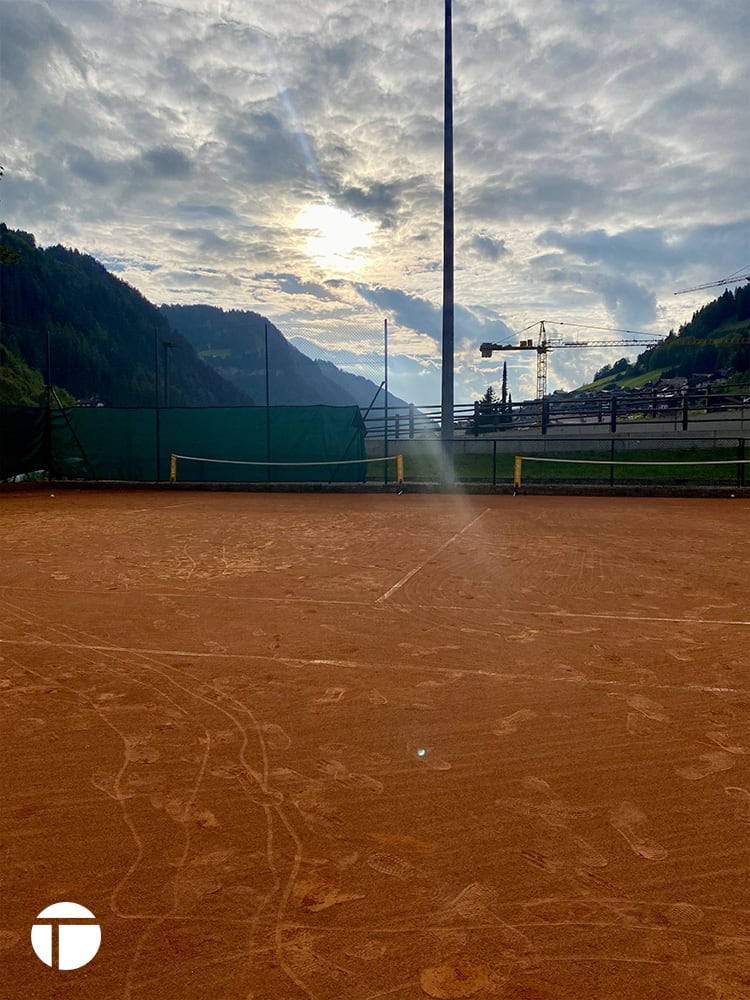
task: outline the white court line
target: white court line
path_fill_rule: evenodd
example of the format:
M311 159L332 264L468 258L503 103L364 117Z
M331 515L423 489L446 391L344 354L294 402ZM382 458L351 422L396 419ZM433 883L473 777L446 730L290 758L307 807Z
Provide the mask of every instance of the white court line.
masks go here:
M750 621L694 618L680 618L619 614L604 614L558 611L542 611L523 609L511 609L503 606L501 615L525 618L531 616L558 619L575 618L620 621L645 622L691 625L746 626L750 626ZM497 613L497 608L481 608L453 605L413 605L414 610L435 611L451 611L465 614L470 611L474 617Z
M0 639L0 644L23 646L39 646L77 652L127 653L133 656L200 658L214 658L271 661L275 664L286 664L297 667L312 667L327 666L345 669L370 671L377 670L409 671L420 674L424 671L424 664L411 664L391 660L375 663L336 659L309 659L297 657L282 657L266 654L235 653L211 651L170 650L39 640L14 640ZM461 675L468 677L493 679L502 682L539 684L540 680L549 683L574 685L581 683L593 688L622 688L640 690L642 686L640 681L621 679L602 679L588 678L582 682L576 678L562 677L544 677L531 673L499 673L484 669L471 669L461 668ZM648 687L654 690L699 692L706 693L750 694L747 689L711 685L687 684L649 683ZM430 672L438 674L454 674L453 668L443 667L432 667ZM14 694L13 687L0 690L0 696Z
M502 607L502 616L526 618L530 616L557 619L575 618L643 623L658 623L691 625L750 626L750 620L735 620L692 618L680 618L640 615L593 613L520 609ZM465 614L469 611L475 617L497 614L498 608L482 608L454 605L418 605L413 605L414 610L433 611L450 611Z
M190 505L191 501L188 500L183 502L170 504L156 505L151 507L132 509L127 509L121 512L123 513L134 513L158 511L170 509L181 508Z
M138 596L180 600L197 600L203 602L207 600L234 602L259 602L283 604L314 604L353 607L372 607L371 600L336 599L296 596L240 595L203 592L197 593L174 591L167 592L143 590L90 589L65 587L46 591L46 595L104 596L118 598L125 594ZM40 593L38 587L22 587L11 585L0 584L0 593L7 592L14 594L31 594L36 596Z
M469 523L456 533L436 551L411 570L387 591L376 600L375 604L380 604L386 600L394 593L403 586L429 563L436 558L457 539L467 531L481 519L485 514L490 512L492 508L486 508Z
M44 647L74 651L125 653L136 655L150 655L198 658L211 658L258 659L262 660L277 659L286 662L296 662L294 658L275 657L262 654L234 653L217 651L194 651L132 647L103 644L93 644L74 641L63 641L36 639L12 639L0 638L0 645L7 645L33 647Z
M124 594L180 600L211 600L231 602L255 602L286 605L310 604L326 606L362 608L372 608L371 600L340 600L312 597L290 596L239 596L230 594L173 592L62 589L48 593L65 595L70 594L119 598ZM508 617L540 617L556 619L573 618L632 622L676 624L690 626L705 625L750 627L750 620L739 620L684 618L618 614L605 614L559 611L543 611L502 607L502 615ZM480 617L499 613L497 607L483 608L456 605L420 604L409 605L414 610L422 611L455 612ZM38 594L38 589L0 584L0 592ZM396 586L401 585L419 570L414 570ZM376 604L384 600L390 592L377 599ZM11 641L0 639L0 643Z
M709 625L750 626L750 621L694 618L679 618L633 615L627 615L566 612L525 611L514 613L550 617L598 619L620 621L650 622L676 624Z

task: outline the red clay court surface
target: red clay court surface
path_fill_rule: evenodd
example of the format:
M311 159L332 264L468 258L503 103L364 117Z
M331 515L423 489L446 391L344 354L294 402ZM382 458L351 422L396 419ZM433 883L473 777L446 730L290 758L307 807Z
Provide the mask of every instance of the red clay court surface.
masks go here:
M2 995L27 1000L355 1000L477 997L519 1000L743 1000L750 995L750 623L747 504L737 500L84 492L6 492L0 499L3 547L0 701L3 764L0 808ZM50 969L34 956L28 935L38 913L59 900L84 904L102 924L102 945L94 960L76 972Z

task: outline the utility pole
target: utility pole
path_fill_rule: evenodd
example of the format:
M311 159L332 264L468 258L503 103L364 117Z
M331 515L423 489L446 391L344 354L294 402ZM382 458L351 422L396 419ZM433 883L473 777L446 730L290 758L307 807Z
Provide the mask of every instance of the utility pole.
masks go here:
M454 450L453 446L454 430L454 191L453 154L453 84L452 53L452 0L445 0L445 65L444 88L444 206L442 352L441 435L442 442L441 483L448 485L454 484Z

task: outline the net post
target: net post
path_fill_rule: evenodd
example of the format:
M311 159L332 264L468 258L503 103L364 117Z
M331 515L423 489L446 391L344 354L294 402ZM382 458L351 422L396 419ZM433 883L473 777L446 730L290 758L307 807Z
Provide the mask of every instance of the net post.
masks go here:
M177 476L177 456L174 452L170 456L170 482L175 484Z
M516 455L514 459L514 491L520 489L522 477L522 456Z
M397 481L398 485L402 485L404 480L404 459L403 454L399 454L396 456L397 470Z

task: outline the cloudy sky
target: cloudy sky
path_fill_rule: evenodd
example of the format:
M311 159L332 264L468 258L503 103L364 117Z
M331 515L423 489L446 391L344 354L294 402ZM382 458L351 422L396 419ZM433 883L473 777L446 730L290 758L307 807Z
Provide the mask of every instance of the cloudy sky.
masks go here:
M40 245L59 243L89 252L156 303L204 303L261 312L290 336L320 345L330 358L340 349L371 359L369 374L377 380L384 317L390 321L391 390L418 403L439 402L442 230L443 3L435 0L0 0L2 104L0 216L9 226L33 232ZM617 329L664 335L722 289L675 296L673 292L750 269L747 98L750 87L750 4L739 0L454 0L457 400L470 400L498 379L503 356L508 359L513 398L534 397L534 354L511 354L481 361L477 345L485 339L512 342L535 333L540 320L564 339L618 339ZM632 350L560 350L549 359L549 390L577 386L602 365Z

